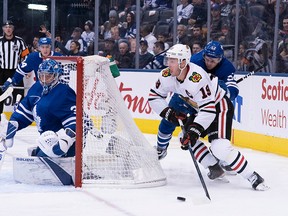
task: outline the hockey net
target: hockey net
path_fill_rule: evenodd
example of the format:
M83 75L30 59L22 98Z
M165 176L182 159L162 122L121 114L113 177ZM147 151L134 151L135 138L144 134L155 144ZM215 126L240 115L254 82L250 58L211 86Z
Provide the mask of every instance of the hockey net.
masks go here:
M76 103L76 145L75 168L75 186L80 188L83 184L99 186L109 186L123 188L130 188L159 186L166 184L166 179L157 157L157 153L137 127L119 91L114 78L112 77L109 66L109 59L95 55L86 57L52 57L56 60L61 63L64 73L61 77L61 81L68 84L74 89L77 94Z

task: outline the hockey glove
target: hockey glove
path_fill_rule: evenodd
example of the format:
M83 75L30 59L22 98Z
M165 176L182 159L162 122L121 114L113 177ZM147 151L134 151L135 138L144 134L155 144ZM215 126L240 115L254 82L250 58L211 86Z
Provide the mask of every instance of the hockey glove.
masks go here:
M11 77L10 79L9 77L4 83L2 87L1 85L1 89L3 93L4 92L9 88L7 87L13 86L12 81Z
M184 150L188 150L189 146L189 141L191 146L191 147L195 145L196 141L198 140L201 135L201 134L204 130L204 128L200 125L196 123L193 123L193 124L189 126L182 139L180 139L181 145L181 149Z
M183 122L186 121L187 116L186 115L186 114L180 112L176 112L173 108L169 107L166 107L160 114L161 117L170 122L178 126L179 126L178 118L179 119L183 121Z
M65 131L62 129L57 132L57 135L55 132L51 131L46 131L41 134L37 141L38 143L39 148L49 157L60 157L66 154L69 149L73 144L75 141L75 132L68 128L67 127Z

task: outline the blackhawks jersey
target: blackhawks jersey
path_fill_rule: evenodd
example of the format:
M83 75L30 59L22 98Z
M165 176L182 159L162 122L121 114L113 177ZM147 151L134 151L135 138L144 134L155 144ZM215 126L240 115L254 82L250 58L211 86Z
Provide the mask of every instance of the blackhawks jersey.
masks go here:
M157 81L150 91L149 98L149 103L153 110L159 115L168 105L166 98L170 93L176 93L189 100L198 111L198 114L193 122L200 124L204 129L207 129L214 119L216 115L216 110L215 105L224 97L225 93L223 89L218 86L218 78L213 75L209 74L200 67L192 63L187 64L188 69L187 75L183 82L176 79L178 78L171 76L169 68L163 69L160 73L160 75Z

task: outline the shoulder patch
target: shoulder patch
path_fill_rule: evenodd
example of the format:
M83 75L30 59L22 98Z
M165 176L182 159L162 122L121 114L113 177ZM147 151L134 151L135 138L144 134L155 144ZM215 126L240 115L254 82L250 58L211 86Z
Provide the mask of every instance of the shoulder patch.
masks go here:
M171 76L170 69L168 68L166 68L161 71L163 77L166 77Z
M193 72L191 76L189 78L190 81L195 82L199 82L202 78L202 77L199 73L195 72Z

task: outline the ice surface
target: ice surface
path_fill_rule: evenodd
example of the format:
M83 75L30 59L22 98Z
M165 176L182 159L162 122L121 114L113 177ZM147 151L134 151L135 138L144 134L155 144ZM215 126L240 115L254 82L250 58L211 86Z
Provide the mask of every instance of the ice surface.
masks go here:
M167 157L160 162L167 176L167 185L160 187L140 189L109 189L85 187L77 190L72 186L47 186L19 184L14 182L12 168L12 155L26 156L27 148L34 145L37 137L36 127L30 127L18 132L15 140L14 147L8 151L0 175L0 199L1 203L0 216L32 216L36 215L47 216L86 216L90 215L109 216L168 216L177 215L184 216L188 215L217 216L257 216L287 216L288 172L288 158L266 153L245 149L239 149L246 157L251 165L264 177L271 190L263 192L252 190L249 182L238 176L227 176L231 183L213 182L207 178L206 171L200 167L210 194L211 203L206 197L196 172L189 152L180 149L174 137L169 148ZM145 135L152 146L156 139L156 135ZM186 198L185 202L177 200L178 195Z

